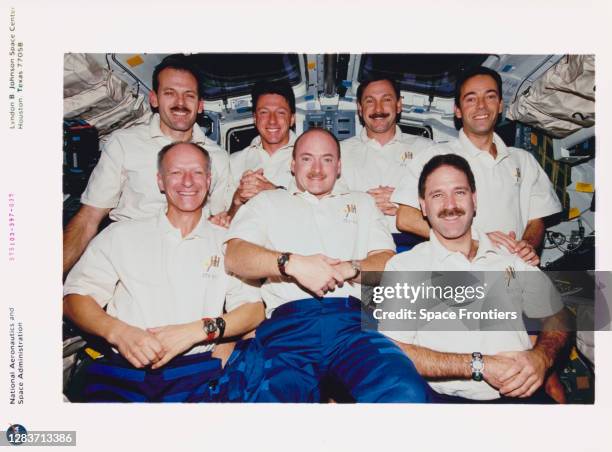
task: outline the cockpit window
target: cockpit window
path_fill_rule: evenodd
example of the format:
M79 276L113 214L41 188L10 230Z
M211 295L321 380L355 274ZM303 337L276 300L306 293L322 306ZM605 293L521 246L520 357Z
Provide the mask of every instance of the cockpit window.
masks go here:
M453 97L457 78L462 72L482 64L488 56L483 54L363 54L361 60L358 81L362 81L372 77L387 77L397 81L401 91L408 91L440 97Z
M301 83L301 73L298 54L280 54L233 53L229 54L213 53L193 54L194 61L202 77L203 83L202 94L205 99L214 100L249 94L254 83L260 80L272 80L277 81L286 80L293 86Z

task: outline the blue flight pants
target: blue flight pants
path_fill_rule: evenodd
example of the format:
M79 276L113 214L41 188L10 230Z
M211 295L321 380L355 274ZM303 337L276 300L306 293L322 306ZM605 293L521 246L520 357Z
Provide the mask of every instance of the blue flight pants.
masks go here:
M203 402L210 401L210 393L214 388L222 372L221 360L212 357L210 352L175 357L163 367L155 370L148 368L140 369L136 368L118 354L110 352L103 357L95 360L84 369L85 382L83 392L83 399L87 402L184 402L195 401L194 394L198 394L197 401Z
M431 394L429 386L418 373L409 358L387 338L376 331L362 330L361 307L359 300L348 298L301 299L282 305L274 311L272 318L263 322L256 331L256 336L237 357L226 365L224 376L219 380L220 392L220 401L245 402L321 402L320 384L324 379L331 378L341 384L356 402L428 402Z

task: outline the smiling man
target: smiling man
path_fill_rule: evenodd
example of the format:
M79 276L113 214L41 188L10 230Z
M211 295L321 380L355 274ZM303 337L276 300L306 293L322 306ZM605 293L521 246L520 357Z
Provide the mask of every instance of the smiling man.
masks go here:
M265 279L261 291L269 319L258 329L251 345L229 372L230 380L237 378L246 381L244 390L238 396L237 401L272 402L317 402L321 400L320 383L328 378L338 381L357 402L425 402L428 396L426 387L409 360L393 344L378 333L361 329L360 290L361 270L381 270L393 253L394 245L383 217L368 194L339 189L335 183L341 172L340 145L332 134L322 129L310 129L298 138L294 147L291 168L296 181L285 190L262 191L239 210L228 232L226 262L228 271L247 279Z
M561 207L548 177L532 155L523 150L506 146L494 129L503 110L502 81L498 73L486 67L478 67L466 73L457 83L455 97L455 110L456 126L462 127L457 140L430 148L418 156L411 166L410 171L392 197L392 201L401 204L397 218L398 229L429 237L429 226L419 210L417 186L419 174L425 163L435 155L453 153L461 156L469 162L478 187L478 213L473 223L487 233L494 244L502 245L532 264L538 264L537 250L542 243L544 232L544 218L560 211Z
M396 233L396 219L397 205L390 201L391 195L406 173L413 158L435 143L429 139L403 133L397 124L402 108L402 101L397 83L391 79L379 78L361 81L357 91L357 107L360 120L364 127L359 136L342 141L343 164L342 181L349 189L369 193L374 199L379 209L386 217L391 231Z
M80 199L82 206L66 227L63 242L64 259L63 268L65 274L78 259L91 239L95 236L102 221L110 212L110 220L139 219L154 215L165 205L166 201L155 182L157 154L162 147L176 141L189 141L205 146L210 153L212 164L212 183L206 207L213 215L224 210L229 173L228 154L206 137L196 123L196 116L203 111L204 102L200 95L199 75L187 55L177 54L166 57L155 69L152 78L153 88L149 96L150 105L155 112L148 124L139 125L114 132L104 146L98 162Z
M292 88L288 82L265 82L255 83L252 92L252 103L254 123L259 134L248 147L241 151L234 153L230 156L230 162L231 184L229 192L233 194L229 213L232 218L238 209L261 191L266 190L273 190L279 187L287 187L292 177L290 166L293 147L296 138L291 128L295 123L295 97Z
M542 319L543 327L533 347L520 316L519 323L480 322L480 326L487 324L488 331L466 330L465 324L441 320L424 323L403 323L404 331L385 331L384 323L379 326L380 330L397 342L437 393L435 400L447 403L464 403L468 401L515 403L554 403L543 389L542 385L567 337L566 314L558 293L549 279L535 267L529 265L503 248L494 247L487 235L472 225L477 206L477 187L474 176L466 160L454 154L434 156L423 168L418 184L419 199L421 210L431 227L430 240L392 258L386 265L386 271L404 272L427 271L443 272L472 271L471 275L484 274L486 293L480 312L484 312L494 307L512 307L512 312ZM450 305L443 313L458 313L457 306ZM509 268L512 274L504 281ZM389 275L382 276L384 285Z
M221 362L211 353L220 339L237 336L255 328L264 317L258 290L225 273L222 246L225 230L208 222L201 211L210 185L210 158L206 150L192 143L178 143L165 146L159 153L157 184L167 199L167 209L162 207L157 216L142 220L127 220L110 225L94 239L67 277L64 289L64 314L84 331L102 339L99 351L104 355L85 369L85 401L130 401L137 402L186 401L189 396L208 401L208 381L221 375Z

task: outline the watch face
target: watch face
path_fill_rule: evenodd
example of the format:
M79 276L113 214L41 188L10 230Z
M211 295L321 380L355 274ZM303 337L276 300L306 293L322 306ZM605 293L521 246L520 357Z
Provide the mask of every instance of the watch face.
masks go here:
M476 371L482 371L484 367L484 365L482 361L473 361L472 366L473 370Z
M213 321L207 321L205 325L205 331L208 333L213 333L217 331L217 326L215 322Z

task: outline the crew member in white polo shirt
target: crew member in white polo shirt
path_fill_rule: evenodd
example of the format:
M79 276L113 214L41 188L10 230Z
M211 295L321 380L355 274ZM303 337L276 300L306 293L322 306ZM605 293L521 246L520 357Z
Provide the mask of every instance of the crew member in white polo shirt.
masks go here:
M383 217L368 194L339 189L335 184L340 172L340 147L336 138L324 129L310 129L296 140L291 168L295 176L295 184L288 188L261 192L240 209L232 223L227 237L226 266L232 273L251 279L266 279L261 289L268 319L257 331L255 339L227 374L229 378L243 378L246 386L237 400L263 402L318 402L321 396L319 386L324 379L333 378L344 386L356 402L425 402L428 396L426 387L409 360L387 339L375 331L362 330L359 299L361 270L380 270L393 253L393 242Z
M175 141L189 141L205 146L210 153L212 162L212 184L206 207L210 214L216 214L225 210L226 193L229 175L229 161L227 153L206 137L196 123L197 114L203 111L204 102L201 97L199 76L188 56L177 54L166 57L154 70L152 79L153 88L149 96L150 105L156 111L148 124L136 126L114 132L102 150L99 161L91 175L86 189L81 197L82 206L66 227L64 234L64 274L68 271L78 259L91 239L97 234L99 225L109 212L111 220L139 219L154 215L165 205L166 200L155 183L157 153L162 147Z
M208 222L202 211L211 178L208 153L198 145L190 143L176 143L163 147L159 154L159 172L157 177L159 189L165 193L167 204L156 216L145 219L121 221L111 225L94 238L67 278L64 288L64 314L84 331L104 340L102 347L105 357L96 360L86 370L85 401L184 401L193 396L198 400L207 400L208 380L220 376L221 362L210 354L219 339L240 335L255 328L263 318L264 312L258 289L226 274L222 249L226 230Z
M539 262L536 251L542 243L544 231L544 218L560 211L561 207L548 177L532 155L523 150L506 146L499 136L493 132L503 108L501 78L497 72L485 67L479 67L466 73L457 84L455 96L455 115L458 123L463 125L457 140L430 148L415 159L409 173L392 196L392 201L401 204L397 219L398 229L429 237L429 226L423 218L419 209L417 186L418 177L424 164L434 156L439 154L454 153L465 158L470 163L478 188L478 214L475 218L475 226L488 233L494 244L501 244L535 264Z
M515 322L490 322L489 331L466 330L460 319L403 322L403 331L384 331L391 327L379 324L380 331L394 339L413 361L421 374L429 380L430 386L441 396L434 398L443 402L464 402L468 399L481 401L502 399L501 402L522 403L553 403L542 388L545 377L567 338L567 331L559 328L563 323L565 312L558 293L548 277L504 248L494 246L486 234L471 224L477 207L474 177L466 160L454 154L434 156L424 167L418 183L420 208L431 226L430 240L392 258L386 265L386 272L445 271L485 272L485 295L478 313L491 312L495 306L505 316L514 316ZM523 311L529 318L543 318L543 328L533 348L522 319ZM383 277L382 285L396 285L397 275L387 273ZM457 314L464 305L459 304L449 309Z
M232 199L229 214L232 218L238 209L255 195L264 190L274 190L279 186L288 187L292 177L290 166L293 147L296 137L291 129L295 123L295 113L296 109L294 91L287 81L272 82L264 81L255 84L252 91L252 103L254 123L259 133L247 148L231 155L230 160L231 185L228 191Z
M396 220L397 205L390 201L391 195L404 176L413 158L434 144L433 140L403 133L397 124L402 108L402 102L398 85L394 80L385 78L373 78L361 82L357 91L357 106L360 122L364 126L359 136L342 141L342 173L341 180L349 189L366 192L373 196L379 209L386 216L391 232L397 233Z

